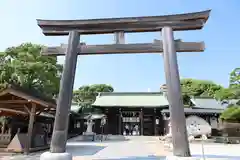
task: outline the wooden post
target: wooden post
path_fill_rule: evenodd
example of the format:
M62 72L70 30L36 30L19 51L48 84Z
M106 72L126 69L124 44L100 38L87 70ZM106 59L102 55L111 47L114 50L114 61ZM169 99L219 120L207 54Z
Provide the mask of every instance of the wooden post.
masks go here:
M116 32L114 35L116 45L117 44L125 44L125 37L124 32Z
M173 152L174 156L178 156L187 157L191 156L190 153L188 140L187 135L186 127L186 123L184 111L180 85L179 71L178 70L177 56L175 48L174 38L173 31L171 27L165 27L162 29L163 45L164 53L163 55L164 61L165 77L166 75L167 92L170 109L170 116L172 132L173 150Z
M140 135L143 135L143 123L144 121L142 108L141 107L140 116L140 129L141 127L140 133L141 131Z
M104 134L106 134L107 135L109 131L108 128L109 130L109 125L108 127L109 124L108 119L109 115L109 111L110 110L106 109L106 114L105 112L106 116L106 120L105 118L106 122L104 126L103 125L104 130Z
M33 137L33 133L32 135L33 131L35 118L36 110L36 104L34 103L32 103L32 105L29 117L28 131L27 136L27 140L26 145L24 149L25 149L24 153L27 154L29 154L32 142Z
M63 153L66 151L66 147L69 118L69 111L71 106L72 98L72 94L75 76L76 67L77 61L77 52L76 50L79 43L80 38L80 34L76 31L71 31L69 34L68 46L67 50L63 72L60 86L60 90L58 100L55 118L53 133L51 143L50 149L51 153Z
M8 134L11 134L12 128L12 126L10 126L10 128L8 130Z
M118 130L120 136L122 133L122 112L120 107L119 112L119 119Z
M1 134L4 134L5 132L6 122L6 118L4 118L2 126L2 130Z
M154 125L153 124L154 128L154 136L156 136L156 132L157 134L156 129L157 126L156 121L156 108L154 108L154 115L153 119Z

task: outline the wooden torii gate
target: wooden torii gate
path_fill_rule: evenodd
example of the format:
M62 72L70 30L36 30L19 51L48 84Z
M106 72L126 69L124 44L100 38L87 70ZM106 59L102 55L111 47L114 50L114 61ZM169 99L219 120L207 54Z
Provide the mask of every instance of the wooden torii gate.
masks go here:
M186 125L181 94L177 57L176 52L201 52L205 50L204 42L183 42L180 40L174 40L173 31L194 30L202 29L208 18L211 10L206 11L183 14L160 16L138 17L100 19L78 20L44 20L38 19L37 22L44 35L49 36L58 36L69 35L68 44L64 44L60 46L48 47L42 50L42 55L53 55L55 56L62 55L66 56L62 78L60 88L53 134L50 149L51 153L64 153L66 150L66 138L68 123L68 115L71 104L73 87L77 60L78 55L118 54L143 53L159 53L163 52L165 75L166 77L167 91L170 108L173 142L173 152L175 156L190 156L189 146L186 131ZM163 41L157 40L151 43L141 43L125 44L124 33L139 32L154 32L152 31L162 32ZM84 43L80 43L80 35L97 34L111 34L111 33L115 34L115 44L97 45L88 45Z

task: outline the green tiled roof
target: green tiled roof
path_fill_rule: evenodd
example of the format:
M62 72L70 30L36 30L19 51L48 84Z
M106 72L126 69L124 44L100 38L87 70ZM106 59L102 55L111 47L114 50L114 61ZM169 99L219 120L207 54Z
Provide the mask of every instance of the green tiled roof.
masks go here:
M93 106L108 107L114 107L112 106L121 107L161 107L168 106L169 103L163 94L159 92L114 92L112 93L101 93L97 96L96 100L93 105Z
M199 98L191 98L191 102L195 105L193 108L211 109L225 109L226 107L226 105L223 105L222 102L216 100L212 98L201 98L197 97Z
M184 112L187 113L208 113L212 114L213 113L217 113L218 114L223 112L223 110L219 109L199 109L195 108L197 109L193 108L184 108ZM164 113L168 113L171 111L168 109L164 109L160 112Z

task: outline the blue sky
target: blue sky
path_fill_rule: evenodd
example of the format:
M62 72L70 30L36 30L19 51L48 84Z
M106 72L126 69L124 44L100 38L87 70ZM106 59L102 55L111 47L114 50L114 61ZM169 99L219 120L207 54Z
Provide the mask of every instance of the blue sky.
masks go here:
M47 37L42 34L36 22L36 18L49 19L79 19L120 17L135 16L145 16L171 14L200 11L208 9L212 9L210 18L202 31L188 31L175 33L175 39L180 38L186 41L205 41L206 45L206 52L198 53L179 53L178 55L180 74L181 78L191 78L211 80L224 86L228 86L229 74L232 70L240 65L240 32L238 31L240 27L240 0L234 0L229 1L223 0L198 0L200 1L188 0L95 0L19 0L1 0L0 5L0 11L1 19L0 32L1 38L0 49L2 52L5 48L27 42L49 45L59 45L67 42L67 37ZM163 60L161 54L137 54L133 55L112 55L90 56L82 56L78 58L78 63L75 81L75 89L85 84L90 84L103 83L110 84L114 87L116 91L147 91L148 87L152 91L158 91L161 84L165 83ZM126 42L151 42L155 39L161 39L160 33L156 33L126 34ZM113 35L97 35L95 36L82 36L80 39L88 44L105 44L113 42ZM58 62L62 63L65 58L61 57Z

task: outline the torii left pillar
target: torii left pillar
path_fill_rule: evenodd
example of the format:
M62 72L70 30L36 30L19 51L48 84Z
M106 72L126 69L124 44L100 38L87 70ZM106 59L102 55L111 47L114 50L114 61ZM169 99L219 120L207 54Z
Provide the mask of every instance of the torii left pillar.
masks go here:
M63 73L61 81L59 95L58 99L56 112L53 132L50 149L50 152L46 152L41 155L40 160L72 160L72 156L71 154L66 152L66 147L68 131L69 113L71 105L72 99L72 94L75 76L76 67L77 63L77 48L80 40L80 36L79 32L75 31L71 31L69 34L68 46L64 64Z

